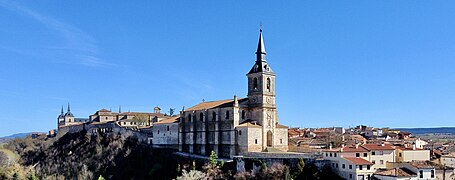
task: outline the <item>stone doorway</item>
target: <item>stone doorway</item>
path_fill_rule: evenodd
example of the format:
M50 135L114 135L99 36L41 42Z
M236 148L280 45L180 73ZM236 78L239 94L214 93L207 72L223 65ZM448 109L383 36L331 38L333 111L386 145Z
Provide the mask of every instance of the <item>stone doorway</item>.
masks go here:
M272 147L272 133L273 132L269 131L267 133L267 147Z

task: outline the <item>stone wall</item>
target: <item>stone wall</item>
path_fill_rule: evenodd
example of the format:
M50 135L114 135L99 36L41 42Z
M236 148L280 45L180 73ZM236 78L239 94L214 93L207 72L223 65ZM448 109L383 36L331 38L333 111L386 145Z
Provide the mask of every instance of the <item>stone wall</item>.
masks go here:
M177 145L178 147L178 137L179 139L178 132L178 123L170 123L166 124L155 124L153 127L153 135L152 144L155 146L160 147L173 146Z

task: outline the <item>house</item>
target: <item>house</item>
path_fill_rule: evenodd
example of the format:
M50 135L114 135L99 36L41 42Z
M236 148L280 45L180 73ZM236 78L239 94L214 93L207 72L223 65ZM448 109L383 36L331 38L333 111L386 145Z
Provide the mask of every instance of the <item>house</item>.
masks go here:
M336 170L337 168L338 175L343 178L349 180L370 180L375 170L373 169L374 164L362 158L356 157L341 157L339 163L334 165Z
M405 145L404 147L397 147L396 150L396 162L409 162L414 160L425 161L429 161L430 159L430 150L427 150L418 148L414 145L411 147Z
M455 168L455 155L442 155L440 158L440 164L442 165L446 165L444 166Z
M424 149L425 145L426 145L429 143L419 138L416 139L415 139L413 143L416 145L416 148L423 149Z

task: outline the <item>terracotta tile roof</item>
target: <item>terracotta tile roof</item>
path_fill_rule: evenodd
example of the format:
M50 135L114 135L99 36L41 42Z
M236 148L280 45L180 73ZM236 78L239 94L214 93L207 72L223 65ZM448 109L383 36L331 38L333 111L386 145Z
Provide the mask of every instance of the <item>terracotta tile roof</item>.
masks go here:
M342 157L348 161L352 162L353 164L360 165L373 165L373 163L366 160L362 158L358 157Z
M352 145L350 146L346 146L343 148L342 149L343 152L368 152L368 150L362 146L359 145L357 148L356 145Z
M277 123L276 128L288 128L288 126L280 125L282 124L278 124Z
M395 169L379 170L373 174L376 175L387 176L396 177L411 177L416 176L418 175L409 170L405 168L397 168Z
M415 149L412 147L404 147L401 146L397 148L403 150L401 151L405 151L420 150L425 150L420 148L415 148Z
M389 144L363 144L364 145L360 145L362 146L369 150L394 150L393 146Z
M410 165L415 167L419 169L432 169L435 167L428 162L426 161L412 161L411 160Z
M179 121L180 116L173 116L155 123L153 124L168 124L180 122Z
M108 110L103 108L103 109L98 110L98 112L112 112Z
M236 127L255 127L260 128L263 127L257 124L254 124L250 122L244 122L242 123L238 126Z
M201 110L217 108L229 107L233 107L234 101L233 99L229 99L227 100L223 100L213 101L203 102L196 105L192 107L185 110L186 111L190 111ZM239 101L239 103L243 102L249 99L245 98L241 98L237 101Z

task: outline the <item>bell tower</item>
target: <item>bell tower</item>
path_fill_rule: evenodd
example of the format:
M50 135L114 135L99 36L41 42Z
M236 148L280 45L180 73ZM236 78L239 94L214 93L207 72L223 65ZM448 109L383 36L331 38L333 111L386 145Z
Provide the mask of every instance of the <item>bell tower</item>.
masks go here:
M263 149L274 146L274 135L275 129L278 119L276 108L275 97L275 78L276 76L269 65L266 60L266 53L261 28L260 32L258 45L256 53L256 61L251 70L247 73L248 83L248 105L250 109L252 119L258 122L262 127L263 143Z
M269 65L266 60L266 55L264 43L262 34L262 30L261 28L258 45L256 53L256 62L248 73L247 75L248 79L248 95L249 105L252 107L259 107L276 108L275 99L275 78L276 76Z

